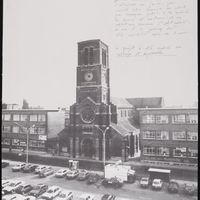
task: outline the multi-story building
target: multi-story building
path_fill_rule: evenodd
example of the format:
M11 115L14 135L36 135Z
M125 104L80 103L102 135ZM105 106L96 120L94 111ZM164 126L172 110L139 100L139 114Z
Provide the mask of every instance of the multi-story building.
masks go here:
M191 163L197 163L198 153L198 121L197 108L170 108L164 107L162 108L144 108L136 109L139 111L139 115L141 138L141 160L149 160L170 162Z
M28 134L29 149L34 150L40 150L44 151L47 150L47 142L49 137L51 137L59 132L64 128L64 114L58 112L58 110L31 109L2 109L2 148L9 148L10 150L15 149L25 149L27 145L27 132ZM59 116L59 120L57 122L53 119L58 119Z

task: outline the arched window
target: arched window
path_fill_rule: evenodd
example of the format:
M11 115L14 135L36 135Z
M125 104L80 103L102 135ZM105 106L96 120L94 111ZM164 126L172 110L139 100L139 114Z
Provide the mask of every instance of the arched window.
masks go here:
M85 48L84 53L84 64L87 65L88 63L88 48Z
M90 47L89 58L89 64L93 64L94 60L93 55L93 47Z

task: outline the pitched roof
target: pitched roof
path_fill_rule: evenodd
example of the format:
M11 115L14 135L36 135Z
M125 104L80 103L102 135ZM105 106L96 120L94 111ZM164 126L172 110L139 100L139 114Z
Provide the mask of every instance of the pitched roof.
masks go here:
M138 133L139 131L140 130L131 125L129 121L126 119L124 120L117 121L119 122L117 124L113 123L110 124L111 128L112 128L122 136L126 136L131 134L129 133Z
M159 108L163 106L163 101L164 103L163 97L147 97L145 98L128 98L126 99L130 104L136 108L143 108L147 107L152 108Z
M133 108L133 107L127 100L123 98L111 97L111 102L118 107L122 107L127 108L128 107L129 108Z

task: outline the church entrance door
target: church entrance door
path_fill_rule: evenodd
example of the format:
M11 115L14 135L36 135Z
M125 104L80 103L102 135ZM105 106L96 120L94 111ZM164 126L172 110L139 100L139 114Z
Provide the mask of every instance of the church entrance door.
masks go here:
M95 149L93 144L93 140L89 138L87 138L83 140L82 145L82 155L85 157L89 157L89 158L93 157L94 154L95 156Z

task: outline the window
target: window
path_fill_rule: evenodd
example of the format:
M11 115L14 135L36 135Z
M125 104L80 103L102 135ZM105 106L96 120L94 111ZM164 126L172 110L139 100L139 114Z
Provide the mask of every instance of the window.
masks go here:
M30 130L30 134L37 134L37 129L35 127L31 127Z
M13 114L13 121L19 121L19 114Z
M45 134L45 128L39 127L37 129L38 134Z
M20 140L18 139L12 139L12 145L20 145Z
M17 126L13 126L12 131L14 133L19 133L19 127Z
M196 149L188 149L188 157L194 158L198 158L198 150Z
M155 147L143 147L143 154L146 155L155 155Z
M11 131L11 127L9 126L2 126L2 132L6 133L10 133Z
M159 124L167 124L168 122L168 115L156 115L156 123Z
M188 123L197 124L198 122L198 115L196 114L190 114L186 116L187 122Z
M121 117L123 117L123 110L121 110Z
M84 64L87 65L88 65L88 48L85 48L84 53Z
M156 147L156 155L159 156L169 156L169 148L162 147L158 147L157 149Z
M21 141L23 140L19 141L19 145L22 146L26 146L26 141Z
M21 117L21 121L27 121L28 120L28 116L27 115L23 115L22 113Z
M29 145L33 147L45 147L45 141L44 141L30 140Z
M104 49L102 49L102 63L105 67L106 65L106 50Z
M142 123L155 123L155 116L153 115L143 115L142 118Z
M46 120L46 116L43 114L39 114L38 117L38 121L40 121L44 122Z
M155 131L143 131L143 139L155 139Z
M89 61L89 64L93 64L93 47L90 47Z
M185 115L183 114L179 115L173 115L172 118L172 123L185 123Z
M5 114L4 116L4 120L7 121L11 120L11 115L9 114Z
M2 142L2 144L9 145L10 145L10 139L3 139Z
M37 121L37 115L30 115L30 121Z
M179 132L175 132L171 133L173 134L173 140L186 140L186 135L185 131L181 131Z
M186 148L182 147L184 148L177 148L173 149L173 156L176 157L186 157Z
M169 132L167 131L156 131L156 139L159 140L168 140L169 138Z
M198 141L198 133L196 132L187 132L187 140L196 141Z

